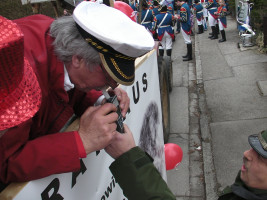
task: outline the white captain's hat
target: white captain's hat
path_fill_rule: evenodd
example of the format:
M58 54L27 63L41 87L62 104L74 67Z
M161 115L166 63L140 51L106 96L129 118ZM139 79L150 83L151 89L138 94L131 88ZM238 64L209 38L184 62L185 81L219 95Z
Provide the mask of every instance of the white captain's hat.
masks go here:
M134 80L134 74L135 68L134 63L136 58L141 56L152 50L154 46L154 40L148 31L141 25L134 22L126 15L122 12L114 8L102 4L84 1L76 7L73 13L73 17L76 23L78 29L82 36L88 43L90 45L99 52L104 67L111 77L120 84L127 85L131 85Z

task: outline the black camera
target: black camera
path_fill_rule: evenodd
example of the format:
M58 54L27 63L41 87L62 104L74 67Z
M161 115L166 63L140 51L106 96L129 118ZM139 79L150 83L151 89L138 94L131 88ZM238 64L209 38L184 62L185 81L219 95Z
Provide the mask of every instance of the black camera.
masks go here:
M117 131L121 133L124 133L124 129L123 124L124 118L121 113L121 110L119 106L119 102L116 95L112 97L110 97L106 100L108 101L106 102L114 104L117 108L117 110L118 118L116 122L117 126L116 132Z

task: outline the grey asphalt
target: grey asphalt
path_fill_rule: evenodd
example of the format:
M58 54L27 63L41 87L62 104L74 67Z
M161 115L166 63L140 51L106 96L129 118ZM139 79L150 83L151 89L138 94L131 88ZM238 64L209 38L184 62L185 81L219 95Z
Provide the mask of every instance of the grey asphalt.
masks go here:
M196 34L192 38L194 51L193 52L194 60L187 62L183 62L181 56L186 54L186 46L181 34L176 35L176 41L174 42L172 55L173 65L173 90L170 95L171 127L171 133L168 142L178 144L183 150L183 159L180 165L174 169L167 171L167 181L169 186L175 195L177 200L217 200L218 194L224 187L233 183L237 173L241 169L243 153L245 150L250 148L247 139L248 135L257 133L262 130L267 129L267 54L263 54L258 51L257 47L247 48L238 48L239 37L236 22L231 16L227 16L227 20L228 26L226 30L226 35L227 41L223 43L218 43L218 40L211 40L208 38L210 29L202 34ZM195 24L195 34L198 28Z

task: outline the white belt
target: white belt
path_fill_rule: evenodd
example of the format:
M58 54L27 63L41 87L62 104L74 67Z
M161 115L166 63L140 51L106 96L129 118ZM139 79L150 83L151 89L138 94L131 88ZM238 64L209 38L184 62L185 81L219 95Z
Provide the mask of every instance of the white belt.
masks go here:
M159 27L157 28L168 27L171 25L164 25Z
M144 22L141 24L148 24L152 22L150 22Z
M211 8L207 9L209 10L218 9L216 8L218 7L213 7Z

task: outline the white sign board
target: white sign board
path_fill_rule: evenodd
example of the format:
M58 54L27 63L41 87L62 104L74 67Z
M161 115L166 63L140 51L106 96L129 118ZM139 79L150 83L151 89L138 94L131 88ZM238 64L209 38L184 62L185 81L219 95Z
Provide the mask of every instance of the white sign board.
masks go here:
M97 154L96 152L89 155L84 159L81 160L81 168L80 172L59 174L54 175L41 179L29 182L26 185L17 195L14 199L17 200L76 200L122 200L126 199L117 183L109 170L109 165L114 161L103 149ZM166 180L166 175L164 153L161 106L156 51L154 51L136 70L136 76L134 84L128 87L122 86L122 87L128 94L131 100L130 113L127 114L125 122L130 128L133 133L137 145L144 149L155 159L154 163L161 173L164 179Z

